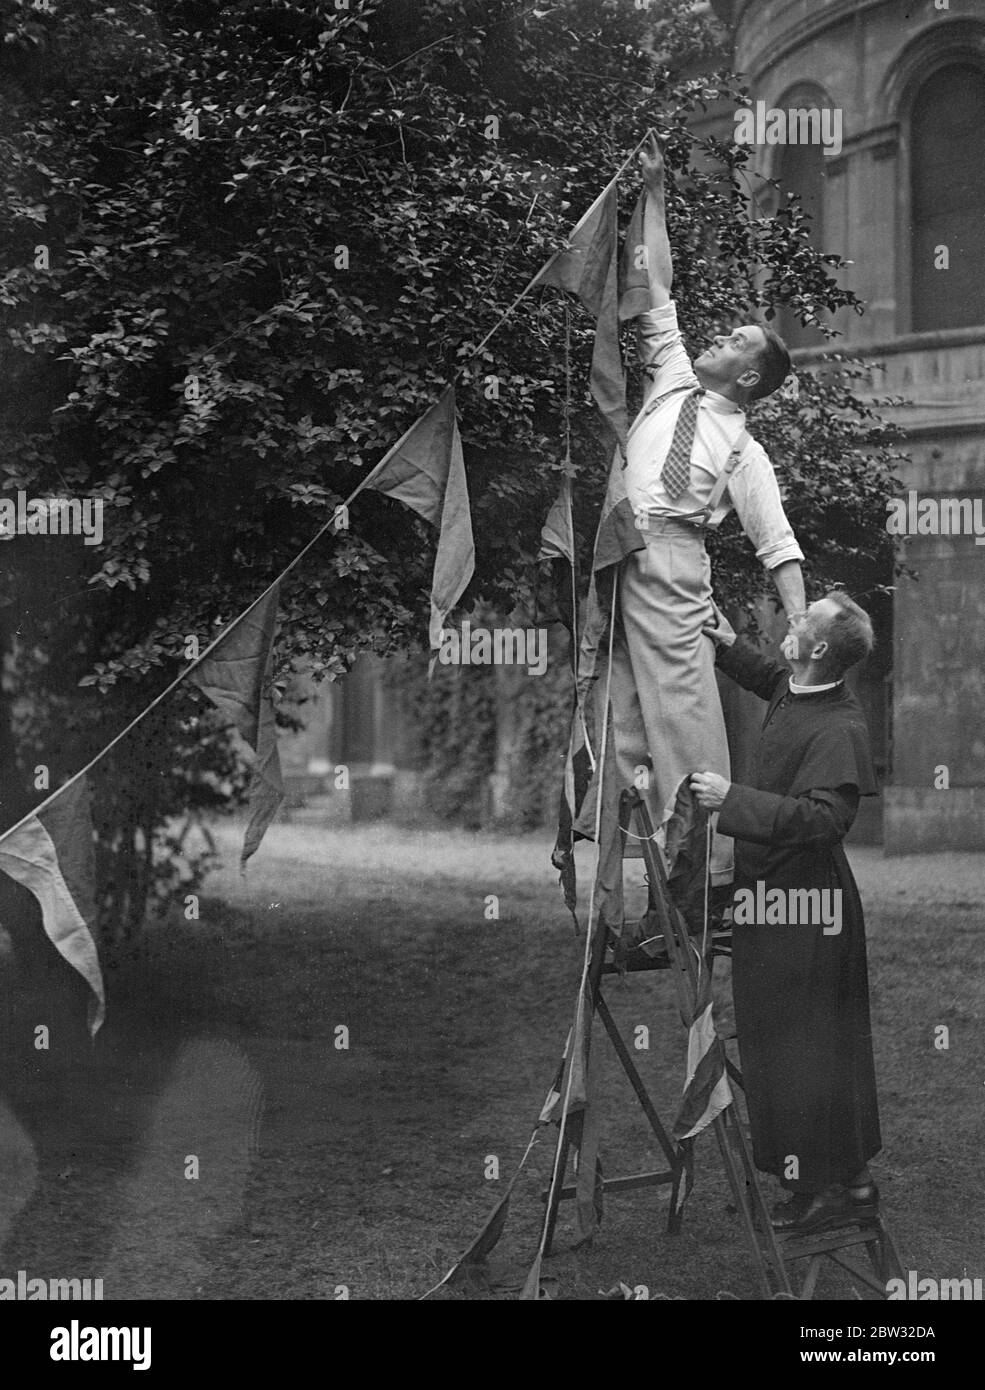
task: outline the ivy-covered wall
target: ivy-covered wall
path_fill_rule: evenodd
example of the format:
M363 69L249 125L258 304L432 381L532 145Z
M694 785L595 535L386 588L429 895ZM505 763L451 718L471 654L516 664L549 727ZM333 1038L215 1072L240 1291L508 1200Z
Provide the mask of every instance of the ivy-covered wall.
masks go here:
M397 760L416 772L422 813L468 828L502 827L519 830L551 825L555 819L567 747L572 698L567 634L558 626L544 630L549 658L542 675L521 666L436 664L429 682L426 657L389 663L385 677L390 711L405 727Z

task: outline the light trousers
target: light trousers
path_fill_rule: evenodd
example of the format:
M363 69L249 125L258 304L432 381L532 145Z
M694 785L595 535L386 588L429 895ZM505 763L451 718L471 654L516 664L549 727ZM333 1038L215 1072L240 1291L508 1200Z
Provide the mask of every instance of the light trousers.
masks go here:
M731 781L728 743L715 674L713 641L701 631L713 612L710 562L701 532L688 524L651 516L642 534L647 547L631 554L623 564L613 648L611 704L619 787L637 786L646 798L655 827L671 814L679 783L696 771L712 771ZM732 881L734 841L715 832L712 844L711 868L713 884Z

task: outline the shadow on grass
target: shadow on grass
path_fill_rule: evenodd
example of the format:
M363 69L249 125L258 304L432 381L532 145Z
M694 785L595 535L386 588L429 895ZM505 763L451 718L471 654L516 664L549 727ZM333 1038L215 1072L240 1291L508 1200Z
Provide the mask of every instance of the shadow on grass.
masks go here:
M293 902L290 878L271 909L205 900L196 923L178 913L149 930L107 979L111 1007L104 1033L86 1061L63 1065L47 1091L15 1055L7 1072L35 1102L19 1106L0 1134L23 1179L8 1224L0 1273L105 1278L106 1297L258 1299L415 1298L436 1282L475 1235L522 1153L554 1071L572 1011L582 956L548 874L542 890L525 887L502 921L485 921L476 903L485 885L450 879L379 901L365 901L356 882L320 901ZM982 909L872 905L868 911L874 1025L885 1149L874 1165L904 1266L942 1277L982 1274L979 1119L983 1066L978 970ZM592 1299L619 1280L665 1297L757 1296L712 1136L698 1139L696 1185L680 1237L665 1234L665 1193L649 1190L612 1198L594 1245L548 1262L558 1298ZM651 1047L634 1055L666 1121L675 1113L683 1075L684 1037L668 980L658 975L617 980L608 989L609 1004L626 1035L645 1022ZM511 1222L485 1273L445 1298L514 1298L535 1248L552 1136L545 1135L514 1197ZM606 1043L604 1161L606 1174L644 1171L662 1160ZM820 1297L853 1298L850 1277L824 1274ZM941 1025L949 1029L949 1049L934 1046Z

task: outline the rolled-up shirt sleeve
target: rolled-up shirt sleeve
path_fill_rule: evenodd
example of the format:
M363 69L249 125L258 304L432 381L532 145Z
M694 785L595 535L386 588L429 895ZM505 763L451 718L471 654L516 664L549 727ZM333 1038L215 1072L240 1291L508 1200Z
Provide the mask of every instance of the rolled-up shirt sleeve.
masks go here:
M766 569L770 570L788 561L802 561L804 557L785 513L778 483L768 456L758 443L750 441L729 481L728 492L745 534L756 549L756 555Z
M675 304L672 300L666 305L645 312L637 318L639 364L645 369L647 378L644 393L644 403L655 395L698 384L679 329Z

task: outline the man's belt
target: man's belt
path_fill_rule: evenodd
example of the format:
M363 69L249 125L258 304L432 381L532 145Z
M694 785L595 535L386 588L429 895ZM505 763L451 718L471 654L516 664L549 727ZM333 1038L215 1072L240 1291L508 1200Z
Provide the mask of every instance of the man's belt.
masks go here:
M651 521L674 525L690 531L702 532L708 529L708 519L711 509L706 506L693 512L670 512L657 508L642 508L635 512L635 525L638 530L646 532L651 529Z

